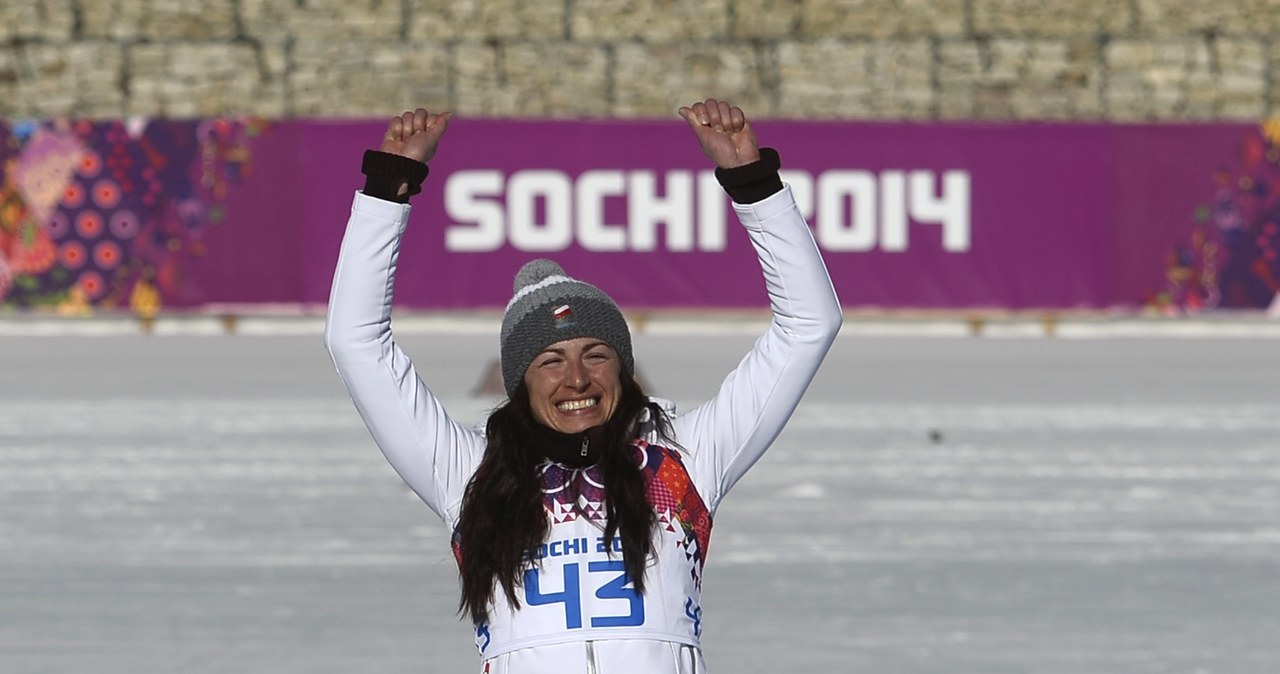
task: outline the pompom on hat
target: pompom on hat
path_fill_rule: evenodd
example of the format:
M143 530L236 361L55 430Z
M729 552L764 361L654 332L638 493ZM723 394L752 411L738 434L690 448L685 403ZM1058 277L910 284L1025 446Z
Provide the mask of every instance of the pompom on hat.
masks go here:
M599 339L613 348L620 358L624 371L634 375L634 363L629 328L616 303L605 293L596 287L568 276L558 264L548 259L536 259L525 264L516 274L513 285L513 295L506 308L500 334L500 358L504 387L509 397L515 391L533 359L545 348L559 341L588 337Z

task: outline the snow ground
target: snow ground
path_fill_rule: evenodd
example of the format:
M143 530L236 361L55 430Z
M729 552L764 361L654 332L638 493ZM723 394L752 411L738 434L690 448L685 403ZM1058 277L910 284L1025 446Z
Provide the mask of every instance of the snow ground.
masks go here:
M873 336L846 331L778 444L724 502L713 533L704 591L704 647L713 672L812 671L977 674L1202 672L1251 674L1280 671L1280 353L1274 338ZM374 447L333 371L317 335L229 336L5 336L0 346L0 672L477 672L470 632L454 615L457 583L444 529L402 484ZM753 340L750 334L638 334L639 372L653 393L688 406L706 398ZM494 400L470 396L496 353L496 336L426 331L401 338L426 378L460 418L478 421Z

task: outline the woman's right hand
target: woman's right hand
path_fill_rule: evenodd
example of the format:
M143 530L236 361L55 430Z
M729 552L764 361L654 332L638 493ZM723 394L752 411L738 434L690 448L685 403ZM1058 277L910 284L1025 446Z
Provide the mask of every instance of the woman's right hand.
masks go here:
M435 154L441 139L447 129L452 113L429 113L425 108L418 108L412 112L406 112L390 120L379 150L383 152L400 155L426 164Z

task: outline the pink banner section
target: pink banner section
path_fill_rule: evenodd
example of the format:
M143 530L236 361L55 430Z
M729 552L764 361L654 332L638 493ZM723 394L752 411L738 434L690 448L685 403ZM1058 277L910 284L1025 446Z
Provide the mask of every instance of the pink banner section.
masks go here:
M810 223L845 307L895 309L1159 309L1173 314L1216 308L1264 308L1279 292L1280 124L1131 125L834 123L762 120L755 124L760 143L779 149L787 182ZM360 154L380 141L383 122L132 121L125 122L42 122L0 127L6 182L0 197L0 301L9 306L192 308L229 303L324 304L352 195L362 184ZM766 301L753 253L714 174L683 122L458 120L453 122L415 206L400 255L397 305L421 309L501 308L509 297L512 274L526 260L546 256L613 295L626 308L763 307Z

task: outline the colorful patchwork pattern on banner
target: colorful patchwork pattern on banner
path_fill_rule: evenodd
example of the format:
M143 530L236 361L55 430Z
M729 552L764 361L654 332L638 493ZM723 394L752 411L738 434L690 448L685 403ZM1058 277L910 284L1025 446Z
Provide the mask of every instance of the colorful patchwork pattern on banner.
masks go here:
M1206 189L1212 196L1194 212L1195 226L1188 236L1166 254L1167 287L1146 302L1167 313L1195 312L1207 308L1261 308L1270 306L1280 295L1280 120L1273 120L1244 135L1233 160L1216 171Z
M259 121L213 119L185 122L132 119L125 121L67 121L21 122L0 128L0 165L4 169L0 190L0 300L5 306L54 308L62 312L81 313L93 308L128 308L142 315L152 315L182 293L185 272L205 254L204 232L224 221L223 203L231 187L252 175L251 146L254 137L268 130L268 125Z

